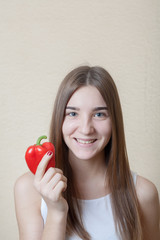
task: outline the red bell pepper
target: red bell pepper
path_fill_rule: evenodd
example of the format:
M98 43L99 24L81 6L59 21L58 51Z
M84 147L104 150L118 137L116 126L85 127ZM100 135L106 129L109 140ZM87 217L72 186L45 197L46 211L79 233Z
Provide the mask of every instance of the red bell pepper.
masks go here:
M48 138L46 136L42 136L38 138L37 143L29 147L28 148L25 154L25 159L28 166L30 170L34 175L35 173L37 168L42 158L48 151L52 151L53 152L53 156L49 162L46 168L46 172L49 167L55 167L55 150L54 145L50 142L45 142L42 144L39 143L42 141L40 140Z

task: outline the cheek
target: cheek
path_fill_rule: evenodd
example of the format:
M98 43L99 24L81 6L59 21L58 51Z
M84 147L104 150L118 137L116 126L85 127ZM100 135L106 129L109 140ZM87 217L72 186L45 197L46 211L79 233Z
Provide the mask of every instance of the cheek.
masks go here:
M76 127L74 122L70 121L64 120L62 127L62 132L64 137L68 135L72 134L72 133L75 129Z
M105 131L106 138L110 139L112 134L112 129L110 128L108 129L107 129L106 133Z
M108 124L101 124L99 127L99 133L103 136L107 138L107 139L111 137L112 133L112 126L110 121L108 122L106 123Z

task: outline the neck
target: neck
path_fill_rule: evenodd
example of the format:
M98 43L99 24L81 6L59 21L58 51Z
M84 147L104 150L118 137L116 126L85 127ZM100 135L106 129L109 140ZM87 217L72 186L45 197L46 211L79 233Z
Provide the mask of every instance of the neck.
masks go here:
M106 170L105 156L103 152L100 155L95 157L96 158L88 159L81 159L77 158L71 153L69 153L69 160L73 171L74 177L74 178L79 179L87 179L98 176L99 174L101 175L102 173L103 175Z
M103 152L101 155L93 159L81 160L83 159L78 159L74 156L71 154L69 154L69 159L73 172L73 177L80 196L79 197L84 199L88 199L97 198L105 195L108 191L108 189L106 192L106 166L104 154Z

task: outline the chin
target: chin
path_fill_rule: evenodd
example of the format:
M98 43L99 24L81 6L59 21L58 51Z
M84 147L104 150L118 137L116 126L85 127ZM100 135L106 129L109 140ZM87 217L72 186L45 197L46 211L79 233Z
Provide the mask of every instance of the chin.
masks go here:
M72 152L71 157L74 159L88 161L86 160L90 160L98 157L99 153L92 153L94 152L89 153L83 152L84 153L79 153L75 152L77 153Z

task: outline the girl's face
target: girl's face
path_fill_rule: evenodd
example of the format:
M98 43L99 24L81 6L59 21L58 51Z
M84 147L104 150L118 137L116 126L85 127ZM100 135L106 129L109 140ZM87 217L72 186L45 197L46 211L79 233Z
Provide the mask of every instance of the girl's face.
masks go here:
M94 86L85 86L80 88L73 94L68 103L66 107L64 120L62 128L63 137L65 142L69 149L70 156L71 156L77 159L81 159L86 160L96 158L103 155L105 146L107 145L110 139L112 131L111 122L108 112L107 106L100 93Z

